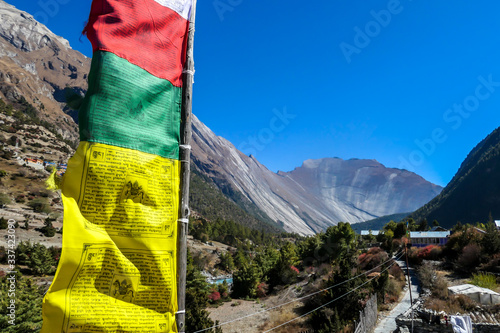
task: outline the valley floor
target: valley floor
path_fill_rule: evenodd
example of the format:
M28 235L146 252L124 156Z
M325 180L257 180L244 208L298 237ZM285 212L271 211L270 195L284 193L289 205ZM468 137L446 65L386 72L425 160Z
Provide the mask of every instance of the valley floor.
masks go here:
M303 281L292 285L274 295L268 297L259 301L232 300L216 308L209 308L210 318L215 321L218 320L220 324L227 322L232 322L222 326L224 333L238 333L242 332L249 333L259 333L264 332L301 315L296 311L305 304L301 301L294 302L280 306L304 295L298 292L307 282ZM275 330L272 332L296 332L307 331L308 327L306 323L308 318L304 317ZM238 319L258 312L258 314L239 320Z

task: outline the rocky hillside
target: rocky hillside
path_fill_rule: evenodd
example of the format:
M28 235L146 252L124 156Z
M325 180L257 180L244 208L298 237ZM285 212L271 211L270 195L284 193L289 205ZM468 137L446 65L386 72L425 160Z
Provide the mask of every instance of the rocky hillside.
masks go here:
M495 219L500 219L500 128L497 128L472 150L464 161L456 174L441 194L410 216L419 221L425 218L429 221L437 220L442 226L451 227L459 221L465 223L487 222L490 214Z
M65 108L64 91L65 86L79 87L80 92L86 90L87 84L86 80L90 67L90 59L71 48L67 40L55 35L45 26L39 23L28 13L21 11L1 0L0 1L0 97L14 103L23 97L35 107L38 117L55 125L63 138L73 140L77 139L77 125L65 111L70 112Z

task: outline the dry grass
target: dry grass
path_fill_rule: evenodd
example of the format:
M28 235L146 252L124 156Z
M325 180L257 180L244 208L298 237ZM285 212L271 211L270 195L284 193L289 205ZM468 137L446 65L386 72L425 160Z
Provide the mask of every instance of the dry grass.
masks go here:
M500 306L495 307L489 306L482 306L478 303L464 295L449 295L447 287L462 284L470 282L462 276L457 276L450 271L434 270L434 277L432 287L432 295L425 300L424 307L438 312L443 311L449 314L477 312L487 312L498 315L499 313Z
M446 299L448 296L448 283L446 279L441 275L438 274L434 280L431 289L434 296L442 299Z
M443 311L450 314L455 313L467 313L476 309L479 304L468 297L464 295L455 295L448 297L444 298L437 298L432 296L427 298L424 303L424 307L428 309L434 310L438 312Z
M265 331L274 327L278 326L296 318L300 315L296 312L294 307L293 306L287 306L279 310L271 312L268 321L259 327L261 331ZM294 321L281 327L274 330L273 332L284 333L306 331L311 328L307 325L307 316Z

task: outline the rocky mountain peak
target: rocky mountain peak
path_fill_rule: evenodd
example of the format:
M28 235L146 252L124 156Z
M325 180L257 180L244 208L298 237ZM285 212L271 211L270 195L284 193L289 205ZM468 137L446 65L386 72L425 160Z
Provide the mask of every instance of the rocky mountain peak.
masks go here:
M19 10L2 0L0 0L0 36L15 47L15 48L25 52L31 52L48 46L57 54L60 50L61 45L65 50L70 49L69 42L65 39L54 34L45 26L36 21L29 13Z
M23 98L34 107L40 120L48 121L54 124L63 138L74 141L79 137L76 123L69 113L73 112L66 107L64 92L65 87L77 87L77 91L84 92L87 88L87 78L90 68L90 59L70 47L67 40L54 34L44 25L36 21L32 15L18 9L2 0L0 0L0 97L12 103L17 103Z

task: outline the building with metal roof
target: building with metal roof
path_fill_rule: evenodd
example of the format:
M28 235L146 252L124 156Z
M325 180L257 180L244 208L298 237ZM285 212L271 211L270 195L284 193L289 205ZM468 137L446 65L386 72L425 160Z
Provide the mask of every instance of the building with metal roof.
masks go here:
M485 305L494 305L500 303L500 294L490 289L484 288L469 284L465 284L461 285L448 287L449 292L452 294L463 294L474 300L479 303Z
M381 230L361 230L360 235L362 236L366 236L370 235L370 233L374 236L375 236L379 235L380 231Z
M412 246L419 247L424 247L430 245L444 246L448 240L450 235L450 231L410 231L410 242Z

